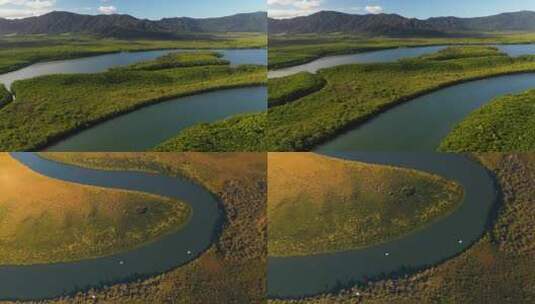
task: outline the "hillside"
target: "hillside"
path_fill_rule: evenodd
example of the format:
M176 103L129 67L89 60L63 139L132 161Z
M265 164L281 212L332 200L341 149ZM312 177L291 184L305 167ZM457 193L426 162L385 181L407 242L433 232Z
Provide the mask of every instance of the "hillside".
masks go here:
M403 36L445 36L467 32L520 31L535 31L535 12L527 11L508 13L484 17L469 18L447 17L437 17L424 20L413 18L408 18L395 14L378 14L356 15L332 11L323 11L308 16L285 19L269 19L268 22L270 34L285 33L295 34L312 33L328 33L337 32L368 35Z
M160 19L156 21L144 19L138 19L129 15L84 15L68 12L55 11L41 16L21 19L14 19L10 20L0 18L0 35L13 34L51 34L78 33L89 34L107 37L124 38L172 38L181 34L219 32L266 32L266 12L247 13L215 18L198 19L185 17Z

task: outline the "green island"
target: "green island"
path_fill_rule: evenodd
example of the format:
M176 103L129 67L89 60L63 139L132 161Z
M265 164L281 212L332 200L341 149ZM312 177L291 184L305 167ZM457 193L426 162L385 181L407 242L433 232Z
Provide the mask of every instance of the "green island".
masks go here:
M172 176L185 176L204 186L220 200L224 210L225 218L221 234L211 247L196 259L187 264L162 274L126 283L116 284L71 295L56 299L41 300L41 302L58 304L78 302L82 303L100 301L115 303L145 303L149 301L156 303L163 303L173 299L178 299L180 303L211 303L216 299L222 303L261 303L265 301L266 237L267 223L265 211L266 191L266 178L265 174L267 165L265 153L152 153L126 152L116 153L39 153L43 157L66 163L92 168L112 170L132 170L157 173Z
M136 192L106 189L92 186L80 185L60 181L34 173L4 152L0 157L2 189L2 199L0 203L0 265L28 265L75 261L109 255L138 247L176 230L187 224L190 213L190 207L182 202L161 197ZM32 186L32 192L20 192L27 184Z
M12 101L12 96L10 92L6 89L5 85L1 84L0 85L0 108Z
M138 109L143 106L183 96L221 89L265 84L266 67L250 65L231 66L221 60L218 54L211 52L202 52L199 57L192 53L183 53L164 56L153 61L140 63L127 67L111 69L105 72L93 74L80 74L50 75L14 82L11 88L18 100L7 105L0 110L0 149L7 151L36 150L45 146L76 131L89 127L107 119Z
M326 81L318 75L306 72L302 72L286 77L270 79L268 82L268 106L272 107L284 104L310 94L321 89L326 85Z
M509 95L497 98L490 103L473 112L453 129L443 141L439 147L439 151L454 152L478 151L483 152L490 151L514 152L531 151L535 150L535 89L521 94Z
M267 144L270 151L295 151L311 149L316 145L345 131L398 104L438 89L467 81L514 73L535 72L535 56L523 56L512 58L500 52L496 48L485 46L453 46L435 54L388 63L356 64L339 66L320 70L317 74L328 83L320 90L286 104L268 109L268 122L270 126L267 136Z
M143 39L126 40L77 34L45 35L28 35L0 36L0 74L16 70L35 63L47 61L73 59L83 57L113 53L171 49L179 48L184 49L242 48L264 48L268 42L265 33L217 33L215 34L198 34L186 35L180 39L169 40Z
M322 57L334 55L341 55L359 53L389 49L407 47L415 47L445 45L463 45L470 44L474 45L483 44L525 44L535 42L535 33L493 33L470 37L428 37L424 38L420 37L412 37L404 39L388 37L372 38L342 33L326 33L318 34L314 33L304 34L273 34L269 36L269 53L268 57L269 61L268 69L278 69L307 63Z
M143 70L150 71L174 68L187 67L214 65L228 65L229 61L222 59L221 60L222 54L215 52L187 52L183 53L171 53L160 57L154 60L134 64L126 68L128 70Z
M200 152L205 151L231 152L233 151L250 152L257 152L266 151L265 144L265 131L267 127L267 113L256 113L250 114L240 115L212 123L199 124L184 130L177 136L163 143L155 148L154 151L167 152L194 151Z
M460 185L437 176L413 170L341 160L308 153L268 153L268 184L268 255L273 256L298 256L341 251L365 247L395 239L424 227L430 223L453 212L461 203L464 191Z
M270 300L269 304L320 304L331 303L350 304L363 302L381 304L396 303L530 303L535 297L535 292L532 287L535 277L532 270L535 266L533 255L535 243L531 232L534 228L532 199L535 195L535 154L526 154L483 153L472 156L491 171L500 187L503 197L484 236L463 253L446 261L405 277L390 278L359 284L336 293L326 294L295 300Z

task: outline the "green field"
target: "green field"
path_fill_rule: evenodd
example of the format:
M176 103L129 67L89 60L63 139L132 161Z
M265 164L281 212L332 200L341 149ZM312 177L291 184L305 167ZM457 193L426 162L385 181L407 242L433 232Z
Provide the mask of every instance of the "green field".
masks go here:
M266 270L266 165L266 153L134 153L42 153L44 156L68 163L99 169L123 169L155 172L172 176L185 176L204 186L220 200L225 214L221 235L208 250L195 260L187 264L160 275L127 283L108 285L104 288L41 302L58 304L99 302L114 303L165 303L171 301L175 303L214 303L214 298L220 303L261 303L265 302Z
M488 151L513 152L526 152L535 150L535 89L521 94L504 96L496 99L472 113L453 129L440 145L439 150L447 152L454 152L477 151L484 152Z
M6 89L5 85L1 84L0 85L0 108L12 101L12 96L10 92Z
M341 160L308 153L269 153L268 158L268 252L270 256L290 256L307 255L348 250L372 245L392 240L424 227L428 224L451 213L460 205L464 190L460 185L437 176L413 170Z
M110 70L106 72L94 74L50 75L15 82L11 87L18 99L0 110L0 149L6 151L32 150L40 148L77 130L89 127L104 120L136 109L142 106L159 102L182 96L190 95L212 90L264 84L266 80L266 68L262 66L244 65L236 67L221 65L216 55L204 55L212 61L217 60L217 64L213 65L173 68L164 68L157 70L137 70L137 66ZM168 62L168 56L163 59L157 59L152 63L146 61L143 65L159 65L162 60ZM172 59L176 62L184 58L178 55Z
M52 263L83 260L113 254L141 246L165 234L175 231L187 223L191 210L187 204L171 199L130 191L114 190L69 183L53 179L35 173L5 153L0 153L0 159L2 190L0 194L0 265L19 265ZM33 191L20 191L30 185Z
M476 157L493 173L502 192L502 200L487 231L481 239L460 255L422 271L400 278L388 278L375 282L359 284L334 294L325 294L298 300L270 300L270 304L323 304L338 303L343 304L366 303L383 304L400 303L479 303L500 304L533 303L535 299L535 274L532 270L535 266L533 255L535 248L535 242L532 232L535 228L533 201L535 194L535 154L483 154Z
M126 51L141 51L178 48L191 49L234 48L264 48L267 44L266 34L256 33L230 33L228 34L217 34L195 35L178 40L133 40L103 39L89 36L71 35L43 35L9 36L0 37L0 73L4 73L18 69L37 62L78 58L88 56Z
M530 43L535 42L535 33L483 33L476 37L454 38L410 38L404 39L388 38L384 37L380 38L368 38L343 34L320 34L280 35L273 35L269 36L269 69L277 69L306 63L325 56L358 53L402 47L410 47L440 45L483 44L507 44Z
M270 108L268 112L268 146L271 151L300 151L310 149L342 132L363 122L395 105L426 93L448 86L467 81L507 74L535 71L535 56L525 56L511 58L492 48L482 46L468 47L453 47L433 55L420 58L406 59L391 63L356 64L340 66L321 70L317 74L326 80L327 84L323 89L281 106Z
M273 107L287 103L312 93L321 89L325 86L326 83L324 79L317 75L306 72L302 72L287 77L270 79L268 81L268 106Z
M238 151L245 152L257 152L266 151L265 144L265 131L267 127L267 113L257 113L241 115L213 123L200 124L189 128L181 132L178 136L167 141L155 148L155 151L166 152L194 151L201 152L207 152L211 151L226 152Z

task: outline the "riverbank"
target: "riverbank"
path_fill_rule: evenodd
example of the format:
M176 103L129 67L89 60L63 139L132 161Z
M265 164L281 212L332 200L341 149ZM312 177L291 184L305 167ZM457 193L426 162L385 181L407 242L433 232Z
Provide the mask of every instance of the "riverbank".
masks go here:
M40 149L81 130L86 129L99 123L149 105L179 97L224 89L261 85L265 83L265 67L248 65L234 67L219 64L214 65L175 68L145 71L126 68L114 69L106 72L94 74L53 75L14 82L13 90L17 95L17 102L12 103L0 110L0 148L11 151L32 150Z
M303 304L335 303L348 304L357 302L376 303L412 302L429 303L438 301L474 303L482 301L486 303L523 303L535 297L532 286L535 278L530 270L535 267L532 255L534 244L530 231L534 229L532 199L535 187L535 158L528 154L505 154L487 153L476 156L496 177L503 196L503 200L497 211L496 216L484 233L483 237L466 251L447 261L410 275L365 282L343 290L337 293L325 294L298 300L269 300L270 304L280 304L284 303Z
M280 78L268 79L268 107L274 107L288 103L315 92L321 89L326 85L326 81L322 77L315 74L305 72L301 72L287 77Z
M163 143L155 148L154 151L165 152L179 152L186 151L207 152L211 151L226 152L232 152L236 151L245 152L258 152L267 151L265 145L265 132L267 128L267 113L257 113L241 115L212 123L200 124L189 128L183 131L177 136Z
M446 152L462 152L471 151L490 152L494 151L505 152L527 152L535 150L535 91L531 90L520 94L503 96L496 99L472 113L454 128L441 144L438 150Z
M100 290L94 290L55 300L43 301L47 303L61 303L73 301L86 302L100 299L117 303L146 302L146 298L158 303L174 299L181 299L187 302L195 302L208 303L216 299L222 302L257 303L265 300L265 248L266 236L265 214L266 186L265 175L266 165L265 154L255 153L42 153L42 155L67 163L102 169L129 169L175 176L185 176L204 186L220 199L224 207L225 219L220 237L211 248L189 264L154 277L128 283L112 285ZM134 155L136 162L130 161Z
M434 91L461 83L504 75L535 72L535 56L524 56L513 58L507 56L494 49L494 55L467 57L463 50L469 47L455 47L444 51L460 53L461 58L448 60L419 58L402 60L391 63L359 64L340 66L321 70L317 73L327 81L327 85L321 90L287 104L269 109L268 121L271 126L268 133L268 141L271 151L300 151L309 149L349 130L387 110L399 104ZM475 49L489 49L489 47L470 47Z

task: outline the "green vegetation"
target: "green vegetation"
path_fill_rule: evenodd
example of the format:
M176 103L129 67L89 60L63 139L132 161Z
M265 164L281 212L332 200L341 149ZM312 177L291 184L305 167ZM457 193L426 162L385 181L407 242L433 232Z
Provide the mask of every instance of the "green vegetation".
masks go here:
M317 92L281 106L270 108L268 112L268 146L271 151L289 151L309 149L315 145L348 129L397 104L437 89L466 81L506 74L535 71L535 56L526 56L511 58L487 47L451 47L453 48L440 54L461 54L459 59L442 60L440 55L438 60L422 58L406 59L391 63L357 64L340 66L321 70L317 73L327 81L327 85ZM482 52L491 53L491 56L480 56ZM476 54L476 57L466 57L466 54Z
M155 103L182 96L213 90L244 86L265 84L266 78L266 68L261 66L245 65L237 66L213 65L165 69L147 71L143 70L115 69L106 72L93 74L51 75L15 82L12 87L17 96L17 100L0 109L0 149L6 151L14 151L38 149L77 130L89 127L101 121L136 109L142 106Z
M97 187L73 184L49 178L33 172L4 152L0 157L2 189L0 204L0 265L38 264L62 262L87 259L116 253L140 246L170 232L178 229L187 222L191 209L182 202L152 195L128 191L105 189ZM32 191L20 191L31 184Z
M389 241L421 228L433 221L449 214L460 205L464 190L457 184L434 175L412 170L346 161L308 153L268 153L268 184L268 252L270 256L285 256L306 255L347 250Z
M171 152L186 151L198 151L196 152L211 151L228 152L237 151L246 152L250 151L257 152L266 151L265 144L265 130L267 127L267 113L256 113L252 114L241 115L213 123L209 124L207 123L194 126L183 131L176 137L167 141L154 149L157 151L167 151Z
M0 85L0 108L8 103L12 101L12 96L10 92L6 89L5 85L1 84Z
M451 47L444 49L432 54L424 55L420 57L421 59L432 60L449 60L465 58L487 57L498 56L506 56L506 54L499 51L496 47L491 47L479 46L477 47Z
M221 200L226 217L220 237L214 242L213 246L194 261L164 274L133 282L113 285L104 288L54 300L42 301L46 303L82 303L100 301L115 303L165 303L171 299L176 303L213 303L215 298L219 303L261 303L265 302L266 270L266 153L136 153L42 153L41 155L61 161L94 168L107 169L123 169L156 172L173 176L178 175L190 178L203 185Z
M516 95L509 95L498 98L470 114L469 116L453 129L440 145L439 150L443 151L454 152L477 151L484 152L488 151L511 152L531 151L535 150L535 90Z
M137 63L123 69L136 70L143 70L150 71L174 68L187 67L214 65L228 65L229 61L221 59L222 54L214 52L183 52L178 53L171 53L160 57L155 60L153 60Z
M271 79L268 80L268 92L269 96L268 101L268 106L272 107L284 104L310 94L319 90L324 87L326 83L324 79L315 74L306 72L302 72L287 77Z
M379 304L394 303L487 303L491 304L514 303L532 303L535 299L535 275L532 270L535 266L533 256L535 241L531 233L535 229L533 201L535 194L535 154L483 154L476 157L493 172L501 189L503 200L496 213L495 218L482 238L463 253L445 262L409 276L361 284L334 294L326 294L306 299L288 301L280 300L269 301L273 304L322 304L331 303L350 304L363 302Z
M411 47L441 45L482 44L510 44L531 43L535 42L535 33L488 33L476 37L454 38L412 38L408 39L386 38L365 38L357 36L344 34L320 34L280 35L271 35L269 38L269 69L277 69L306 63L325 56L358 53L388 49L402 47Z
M0 37L0 74L15 70L38 62L69 59L102 54L129 51L141 51L178 48L191 49L234 48L262 48L267 45L266 34L240 33L227 34L194 35L178 40L129 40L103 39L89 36L69 35L42 35L8 36Z

